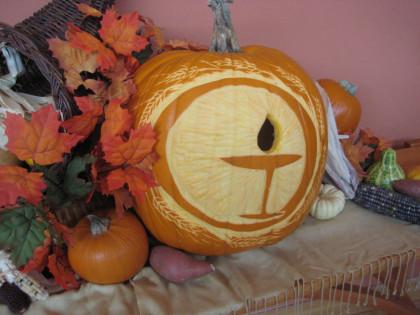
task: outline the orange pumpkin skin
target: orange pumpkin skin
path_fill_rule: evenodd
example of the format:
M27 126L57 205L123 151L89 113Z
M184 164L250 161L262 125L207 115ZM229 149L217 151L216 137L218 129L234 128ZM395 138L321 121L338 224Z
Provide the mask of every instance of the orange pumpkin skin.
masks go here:
M226 54L205 52L175 51L164 53L147 62L134 76L138 91L128 106L135 118L136 126L151 122L158 134L156 149L159 159L152 168L159 185L148 192L144 202L138 204L137 211L144 223L155 237L164 243L176 248L203 255L220 255L238 252L275 243L295 230L305 217L317 193L325 167L327 138L324 108L318 90L312 81L294 61L277 50L264 47L254 46L243 48L242 53ZM275 140L270 150L262 151L257 145L257 135L266 118L273 121Z
M139 272L146 262L148 255L148 239L144 228L140 222L134 215L127 213L120 217L113 212L106 216L111 220L107 231L100 235L92 236L90 228L91 222L86 218L82 219L74 228L73 236L74 242L68 249L68 256L71 267L83 278L90 282L100 284L111 284L123 282L127 280Z
M328 95L332 105L335 118L339 134L340 133L353 133L359 125L361 117L361 105L357 98L349 93L337 82L333 80L329 79L319 79L318 82Z

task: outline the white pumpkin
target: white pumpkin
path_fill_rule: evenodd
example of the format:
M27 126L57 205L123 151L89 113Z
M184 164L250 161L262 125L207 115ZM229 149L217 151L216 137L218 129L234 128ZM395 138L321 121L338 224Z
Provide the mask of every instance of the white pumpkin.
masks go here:
M310 212L311 216L321 220L327 220L333 218L343 211L345 204L345 196L343 192L332 185L326 184L321 186L320 193L318 197L315 201L311 208Z

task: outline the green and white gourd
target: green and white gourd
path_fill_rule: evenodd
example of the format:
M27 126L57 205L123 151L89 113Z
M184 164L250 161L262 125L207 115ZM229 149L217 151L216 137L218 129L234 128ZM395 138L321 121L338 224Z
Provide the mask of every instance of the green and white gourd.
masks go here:
M386 189L393 190L392 182L398 180L405 179L405 174L402 168L398 165L396 157L396 152L392 149L387 149L382 152L381 159L373 165L368 171L367 182L370 184Z

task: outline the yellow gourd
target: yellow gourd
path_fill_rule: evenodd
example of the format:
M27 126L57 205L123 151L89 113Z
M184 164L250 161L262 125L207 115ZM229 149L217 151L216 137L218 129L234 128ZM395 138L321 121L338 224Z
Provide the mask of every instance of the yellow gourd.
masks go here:
M418 180L420 180L420 165L417 165L408 172L407 179Z

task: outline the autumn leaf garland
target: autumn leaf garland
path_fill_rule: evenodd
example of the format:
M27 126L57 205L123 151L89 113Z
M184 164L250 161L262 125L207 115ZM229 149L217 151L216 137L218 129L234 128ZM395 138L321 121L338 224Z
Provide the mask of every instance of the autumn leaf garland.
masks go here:
M136 13L119 16L113 7L103 13L84 4L78 4L78 9L85 14L101 20L97 38L70 23L64 40L56 38L49 40L50 48L63 71L67 88L73 95L80 114L62 122L52 105L45 106L27 119L15 114L8 114L4 121L8 138L7 148L21 160L27 162L21 166L0 166L0 246L11 251L11 257L16 265L26 272L48 268L58 283L65 289L78 288L78 282L68 263L64 245L72 243L71 230L59 222L53 212L60 206L82 201L89 202L94 192L113 196L119 213L141 201L145 192L156 184L150 169L157 158L154 148L157 135L150 124L133 129L133 118L124 105L137 90L131 76L141 64L134 56L140 54L147 58L151 52L146 49L158 29L148 20L148 25L143 24L145 20ZM145 27L144 36L139 35L141 27Z
M136 90L132 77L133 72L138 68L140 63L134 56L143 51L150 45L149 39L160 34L157 27L153 27L149 19L144 19L136 12L131 13L120 16L114 8L108 9L104 14L84 4L79 4L78 8L85 14L101 20L98 38L82 30L70 22L64 40L56 38L48 40L50 49L63 70L68 90L74 94L82 87L89 91L94 99L104 104L115 99L120 99L124 104ZM142 28L145 36L139 35ZM148 21L147 25L142 21Z
M366 175L367 170L375 161L379 160L381 155L382 151L392 146L389 142L382 138L374 135L372 131L368 129L361 129L358 133L350 134L348 139L341 140L342 147L345 154L352 165L355 169L360 179L363 179Z

